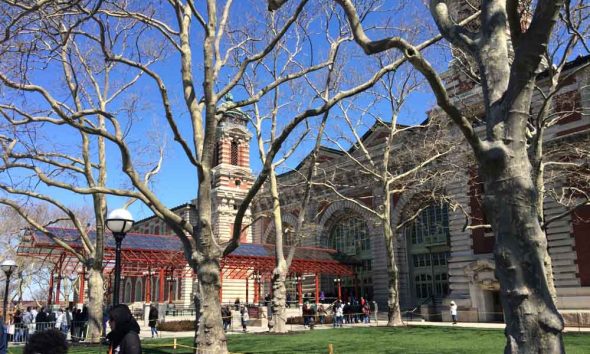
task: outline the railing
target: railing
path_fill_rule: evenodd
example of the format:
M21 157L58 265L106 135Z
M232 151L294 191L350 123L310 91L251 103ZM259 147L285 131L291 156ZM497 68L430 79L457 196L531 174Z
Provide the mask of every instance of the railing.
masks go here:
M87 331L87 321L72 321L69 327L66 323L48 322L40 322L28 324L20 323L8 325L8 341L15 344L22 343L26 343L32 334L52 328L57 328L69 339L73 341L81 341L85 340Z

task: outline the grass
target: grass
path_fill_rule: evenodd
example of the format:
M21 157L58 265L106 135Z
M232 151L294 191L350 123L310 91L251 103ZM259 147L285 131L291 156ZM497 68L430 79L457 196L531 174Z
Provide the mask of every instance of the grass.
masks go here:
M335 353L413 353L420 354L433 353L442 354L475 353L479 354L492 353L501 353L505 342L503 331L498 330L471 329L452 327L418 327L396 328L380 327L376 328L354 328L319 330L303 332L295 332L284 335L260 334L234 335L227 336L229 349L232 353L327 353L329 343L333 344ZM572 354L579 354L590 353L590 334L566 333L564 337L567 353ZM164 339L150 340L146 339L142 342L144 346L144 353L153 354L174 353L171 347L172 339ZM69 353L106 353L107 347L72 347ZM181 338L178 343L190 346L192 338ZM11 348L9 353L21 354L20 348ZM176 353L191 353L190 349L177 349Z

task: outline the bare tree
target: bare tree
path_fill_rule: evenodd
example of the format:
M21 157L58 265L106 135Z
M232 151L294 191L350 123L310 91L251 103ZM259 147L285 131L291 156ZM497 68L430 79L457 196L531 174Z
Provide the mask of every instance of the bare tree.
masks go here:
M388 292L388 326L403 326L399 294L399 271L396 250L399 246L400 229L416 218L425 207L436 201L442 200L444 185L440 181L451 180L452 170L445 168L444 157L454 150L449 138L444 136L442 129L432 120L413 126L398 125L398 117L407 99L420 85L413 74L400 70L385 76L372 93L372 100L362 95L354 99L365 103L362 107L351 100L338 104L348 129L338 137L326 137L329 141L337 145L348 158L346 165L339 166L338 171L348 171L338 176L325 171L313 183L329 189L339 198L353 203L375 217L381 227L387 252ZM350 176L355 176L356 181L352 185L372 185L379 189L378 195L373 197L372 203L368 203L357 195L358 191L351 187ZM359 130L366 125L361 123L369 118L375 122L370 129L373 138L367 142ZM374 107L381 103L386 105L389 116L385 117L376 113ZM353 146L350 150L345 148L344 143Z
M269 146L263 168L239 208L231 238L214 234L211 196L213 159L218 122L228 112L253 104L277 87L296 80L314 80L310 73L323 76L334 60L336 43L319 46L310 59L301 47L291 47L289 36L298 34L292 30L316 10L306 8L308 1L303 0L281 12L260 18L256 1L248 6L227 1L218 9L218 1L210 0L201 5L189 0L164 3L146 3L110 1L75 2L63 12L46 2L34 5L6 2L11 25L3 45L3 62L24 63L21 67L1 67L0 78L5 93L3 109L11 124L40 125L63 132L72 129L82 136L89 135L115 149L121 169L131 186L107 186L98 179L94 185L72 189L76 193L97 195L95 203L100 204L104 194L134 198L143 203L167 223L182 242L187 261L197 274L199 288L195 303L199 310L195 344L201 352L226 352L226 341L222 326L218 293L220 282L220 259L239 245L242 220L252 199L267 177L276 155L291 132L305 119L324 114L339 101L371 87L385 74L399 67L406 59L400 58L379 70L361 83L310 101L307 106L291 114L291 118ZM183 158L190 170L186 180L198 181L197 213L199 222L195 227L166 207L145 177L151 168L142 165L143 151L136 146L143 133L140 117L147 112L136 109L143 102L143 110L156 105L158 114L163 113L163 124L175 141L174 152ZM272 51L287 53L287 70L248 93L242 92L241 83L245 73L260 70ZM61 167L68 171L73 168L94 169L85 161L73 160ZM242 100L220 106L220 99L231 92L245 96ZM170 80L170 66L176 66L180 72L180 78ZM39 67L61 69L46 71L40 76ZM76 65L70 65L69 55L76 57ZM420 47L430 46L434 41L425 41ZM102 227L102 213L95 224ZM183 105L175 104L176 93ZM47 84L47 78L54 79L56 84ZM27 40L32 40L34 45L24 46ZM35 57L34 64L26 60ZM78 55L77 48L85 48ZM86 84L78 84L81 78Z
M136 75L127 80L123 76L111 81L110 75L117 75L115 66L94 61L95 48L88 44L81 29L96 12L96 7L85 13L78 4L55 4L48 2L33 4L6 2L4 6L10 22L6 28L1 56L6 60L0 76L5 88L0 105L0 113L5 122L1 136L2 158L1 171L5 174L0 186L5 195L0 198L1 203L13 209L33 228L45 234L58 246L75 257L83 264L88 275L89 307L88 339L93 342L100 341L104 299L103 272L106 202L106 193L134 197L133 193L112 190L106 187L107 166L105 136L92 137L85 129L62 129L62 140L52 139L54 132L46 129L45 125L66 126L69 119L80 127L88 126L98 130L105 129L106 117L102 113L127 88L136 82L141 75ZM90 231L87 215L60 200L63 196L52 193L56 189L75 194L90 194L92 201L92 218L94 226ZM76 249L57 231L49 226L63 225L65 221L80 233L82 248ZM27 210L28 201L49 205L60 213L49 221L38 218ZM58 73L50 84L40 85L31 84L45 69L54 70ZM39 104L30 102L32 92L44 97ZM158 164L146 175L147 180L158 168ZM56 87L59 91L55 97L49 91Z
M481 79L485 117L485 135L480 137L466 114L451 99L439 75L431 64L414 45L397 36L372 41L363 28L362 18L358 15L354 2L349 0L335 0L347 15L356 40L366 54L370 55L393 49L400 50L412 65L424 75L435 95L439 106L459 128L474 154L485 186L485 210L496 237L495 255L497 276L500 282L506 325L506 353L546 352L551 353L564 353L562 336L563 320L555 305L553 284L549 276L551 264L547 249L547 241L541 226L539 187L535 179L535 159L531 159L527 142L527 126L530 116L531 100L538 74L547 69L546 50L561 10L564 18L575 18L571 11L588 11L584 1L541 0L536 2L483 0L470 6L481 9L478 26L468 28L457 23L445 0L430 0L430 11L440 32L446 40L474 60ZM269 10L277 9L287 1L269 0ZM467 3L452 1L453 6L465 7ZM577 29L572 28L573 33L580 33Z

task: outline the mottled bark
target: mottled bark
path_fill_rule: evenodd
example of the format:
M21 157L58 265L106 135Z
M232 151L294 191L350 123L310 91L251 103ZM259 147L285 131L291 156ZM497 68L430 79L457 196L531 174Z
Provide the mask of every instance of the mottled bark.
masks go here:
M552 296L551 285L546 276L549 268L546 237L540 226L535 202L537 192L530 174L530 165L526 155L515 153L503 153L494 155L495 160L483 165L486 189L485 206L496 237L496 275L500 282L502 294L501 299L504 310L507 342L504 353L564 353L562 336L563 320L556 307Z
M219 295L219 291L221 287L220 276L220 266L218 257L212 259L204 259L200 261L197 267L197 273L199 288L198 300L196 300L197 312L196 319L198 322L198 328L195 337L195 347L198 348L195 353L227 353L227 342L222 323L221 310Z
M401 311L399 303L399 271L396 263L395 250L393 239L393 232L390 223L384 223L384 233L387 252L388 293L388 326L397 326L404 325L401 316Z
M274 321L273 332L278 333L284 333L288 332L286 320L287 320L286 309L286 288L285 284L287 273L287 269L286 262L283 260L273 271L272 285L273 289L272 305L273 321Z
M285 281L289 266L284 256L283 243L283 237L282 216L280 206L280 202L276 174L273 167L269 173L269 177L271 197L273 202L273 219L275 227L275 267L272 278L273 295L272 302L273 313L275 325L273 331L277 333L287 333L286 320L286 292Z
M86 341L92 343L96 343L100 342L102 331L104 297L103 278L101 269L102 264L98 264L98 269L91 268L89 271L88 286L88 323Z

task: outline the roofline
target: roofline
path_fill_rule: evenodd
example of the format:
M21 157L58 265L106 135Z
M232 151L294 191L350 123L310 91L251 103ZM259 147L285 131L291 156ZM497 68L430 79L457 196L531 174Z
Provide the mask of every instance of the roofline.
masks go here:
M196 206L190 202L188 202L177 206L169 209L171 211L175 211L182 208L189 206L189 207L192 206L196 208ZM157 218L158 217L154 214L152 215L136 221L134 221L134 225L148 220L153 218Z

